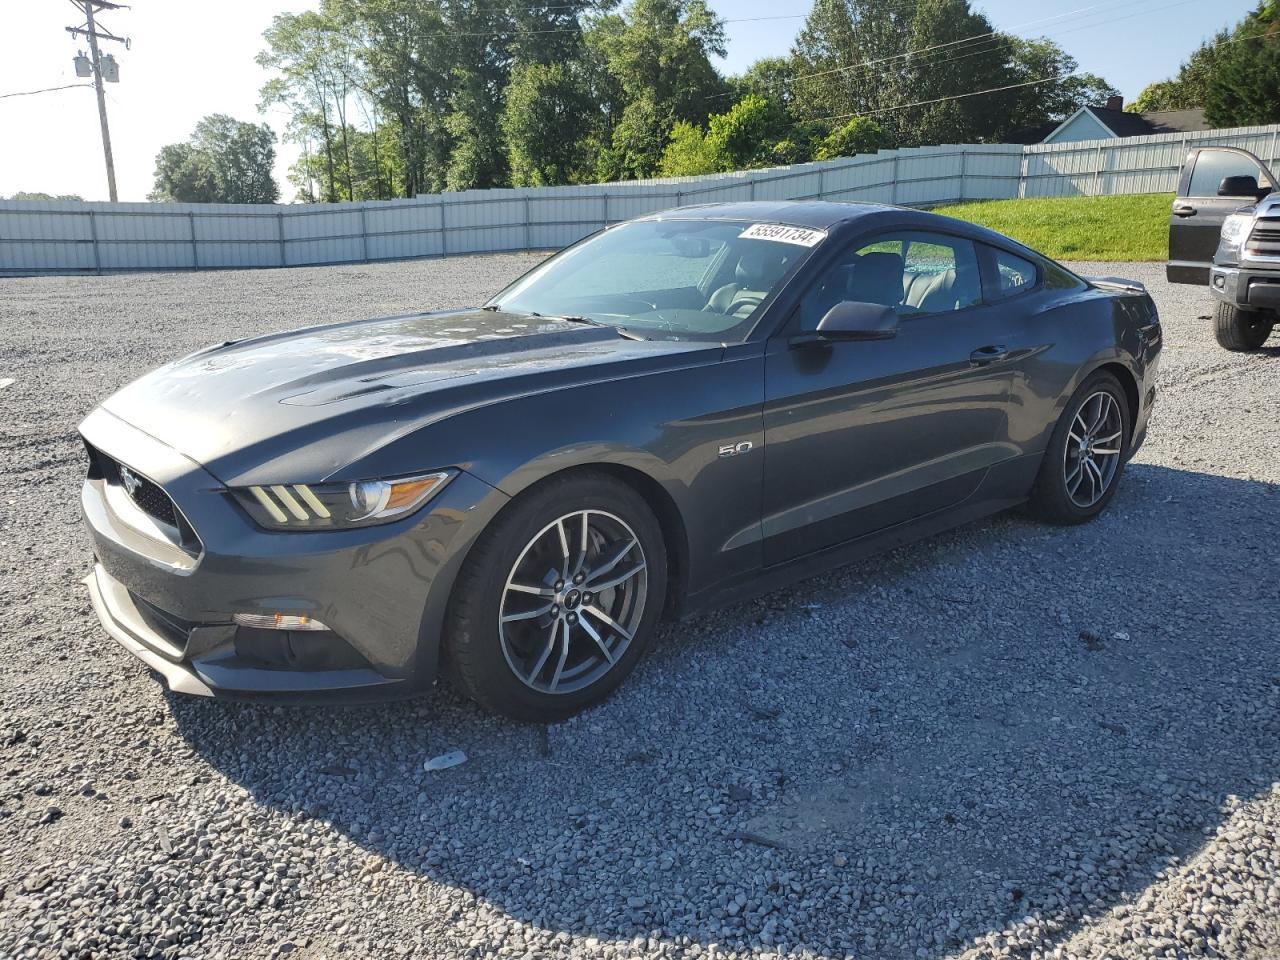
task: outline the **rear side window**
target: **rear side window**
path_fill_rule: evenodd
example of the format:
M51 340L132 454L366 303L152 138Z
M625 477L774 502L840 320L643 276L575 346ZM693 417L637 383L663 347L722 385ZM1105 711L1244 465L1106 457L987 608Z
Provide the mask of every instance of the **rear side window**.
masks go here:
M998 299L1004 299L1028 291L1037 284L1037 269L1035 264L1023 258L1003 250L995 249L992 254L996 270L994 296Z
M975 245L969 240L948 235L911 231L879 236L858 245L821 274L804 294L800 310L801 330L813 330L826 311L840 301L868 302L891 307L904 318L926 314L942 314L960 311L981 301L981 281Z
M1045 287L1052 289L1079 289L1082 285L1082 281L1076 276L1052 261L1045 260L1042 264L1045 280Z
M1222 180L1230 176L1251 176L1258 180L1261 185L1266 185L1266 179L1258 165L1245 155L1225 150L1202 150L1197 157L1188 190L1188 197L1216 197Z

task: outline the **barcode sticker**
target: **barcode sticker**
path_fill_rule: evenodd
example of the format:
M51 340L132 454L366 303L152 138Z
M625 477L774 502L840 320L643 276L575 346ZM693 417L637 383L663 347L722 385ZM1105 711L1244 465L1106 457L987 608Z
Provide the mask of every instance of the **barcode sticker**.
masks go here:
M740 238L768 240L809 247L813 247L826 237L827 231L779 224L758 223L750 226L739 234Z

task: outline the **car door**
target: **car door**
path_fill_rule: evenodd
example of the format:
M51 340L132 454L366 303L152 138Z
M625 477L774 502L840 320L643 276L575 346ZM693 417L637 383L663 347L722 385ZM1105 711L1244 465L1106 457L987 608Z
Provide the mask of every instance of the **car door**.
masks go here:
M1010 455L1001 443L1013 377L1007 361L1007 314L984 301L977 245L962 237L914 231L898 231L852 242L810 285L784 329L767 343L765 362L765 468L762 517L765 563L777 563L960 503L976 489L989 466ZM880 340L823 340L813 332L825 311L841 299L889 305L900 315L895 337Z
M1220 195L1224 178L1235 176L1253 177L1262 189L1275 188L1276 180L1266 166L1253 154L1243 149L1222 147L1204 147L1191 150L1184 165L1171 211L1169 233L1169 258L1166 271L1169 282L1207 284L1222 225L1227 216L1239 207L1256 202L1257 194Z

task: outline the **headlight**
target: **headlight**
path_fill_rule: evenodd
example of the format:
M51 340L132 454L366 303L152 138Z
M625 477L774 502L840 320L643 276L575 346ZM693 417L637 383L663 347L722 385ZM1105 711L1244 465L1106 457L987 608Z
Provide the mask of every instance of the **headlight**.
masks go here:
M266 485L232 489L231 493L256 522L267 528L288 530L339 529L375 525L401 518L417 510L441 489L453 476L451 472L442 471L424 475L387 480L367 480L348 483L315 485L299 484Z
M1233 249L1238 249L1248 232L1253 220L1252 215L1240 214L1232 214L1225 219L1221 230L1221 241L1223 245Z

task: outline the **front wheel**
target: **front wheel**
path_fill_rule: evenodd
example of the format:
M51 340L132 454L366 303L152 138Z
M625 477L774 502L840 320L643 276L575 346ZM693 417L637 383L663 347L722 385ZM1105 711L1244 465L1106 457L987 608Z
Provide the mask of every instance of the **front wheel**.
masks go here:
M1235 305L1219 301L1215 304L1214 321L1214 330L1216 339L1220 346L1230 351L1250 351L1259 349L1269 337L1275 324L1275 316L1270 312L1241 310Z
M607 475L582 473L548 481L514 501L476 543L460 574L450 606L445 650L451 672L466 694L488 710L522 721L555 722L601 701L631 672L654 633L664 605L667 576L666 554L660 526L648 504L631 488Z
M1033 512L1050 523L1075 524L1086 522L1101 513L1115 493L1126 460L1131 429L1131 415L1124 392L1116 377L1101 370L1087 379L1071 398L1051 437L1030 500Z

